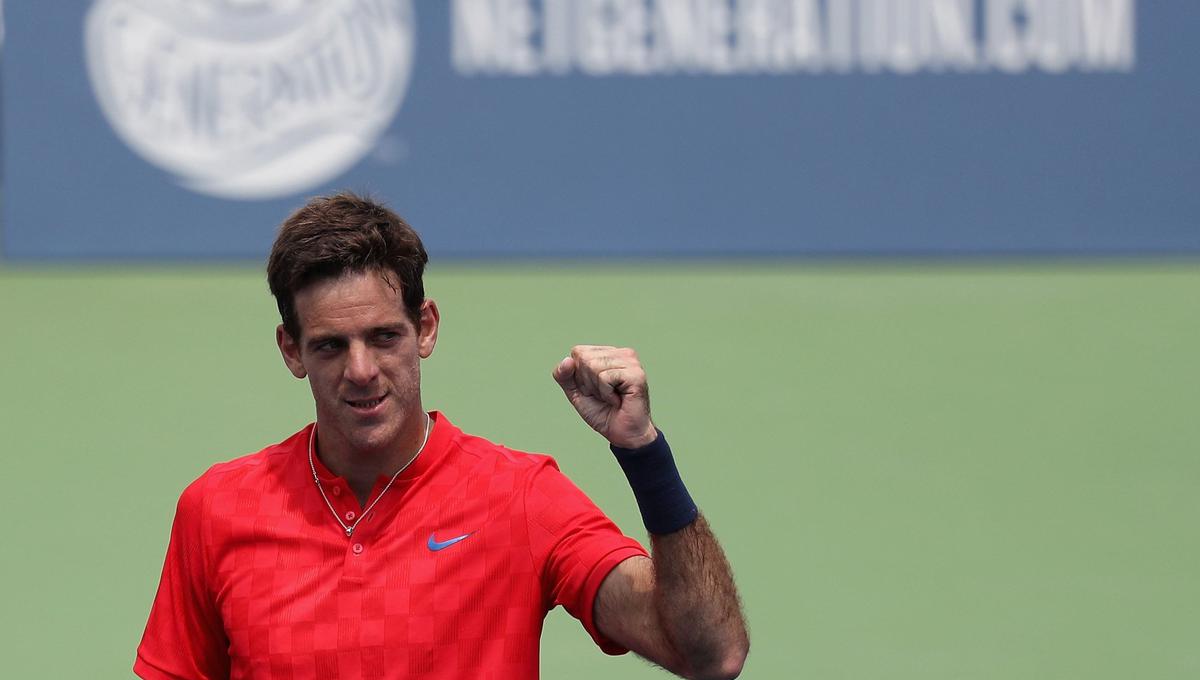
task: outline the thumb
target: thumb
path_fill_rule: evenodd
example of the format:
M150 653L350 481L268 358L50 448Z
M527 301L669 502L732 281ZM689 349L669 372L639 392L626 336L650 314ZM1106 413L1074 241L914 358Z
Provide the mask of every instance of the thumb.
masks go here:
M572 357L568 356L558 363L553 370L552 375L555 380L563 390L569 394L577 389L577 385L575 377L575 361Z

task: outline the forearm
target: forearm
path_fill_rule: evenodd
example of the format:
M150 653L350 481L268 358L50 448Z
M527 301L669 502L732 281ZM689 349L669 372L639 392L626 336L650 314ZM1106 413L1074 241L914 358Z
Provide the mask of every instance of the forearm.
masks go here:
M652 558L654 567L654 606L662 632L684 666L690 678L733 678L740 672L748 650L749 642L737 592L728 561L703 516L699 516L694 522L675 532L663 535L651 535Z
M653 558L631 557L612 570L601 584L594 607L596 625L608 638L687 678L724 679L738 676L748 652L748 637L730 567L720 547L683 484L666 441L650 419L648 384L635 352L631 349L578 344L553 370L554 377L583 420L607 439L630 484L651 539Z
M652 560L647 586L654 627L663 644L659 656L673 670L691 678L733 678L739 673L748 650L748 639L737 593L728 561L704 517L700 515L678 472L669 446L660 431L652 443L635 449L611 448L626 475L651 538Z

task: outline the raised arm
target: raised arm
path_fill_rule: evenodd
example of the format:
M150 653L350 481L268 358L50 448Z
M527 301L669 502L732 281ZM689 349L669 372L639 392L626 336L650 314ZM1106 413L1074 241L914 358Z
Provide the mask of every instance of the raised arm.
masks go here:
M699 513L678 476L669 447L651 422L647 378L633 349L586 345L576 347L554 370L554 377L584 421L608 440L630 482L651 537L651 558L629 558L616 567L602 584L595 603L595 624L607 637L675 673L686 678L734 678L741 672L750 644L728 561L704 518Z

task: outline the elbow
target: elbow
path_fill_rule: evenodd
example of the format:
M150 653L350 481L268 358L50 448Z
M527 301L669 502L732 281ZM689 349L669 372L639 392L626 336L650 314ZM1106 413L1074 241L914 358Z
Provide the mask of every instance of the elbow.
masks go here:
M704 667L696 669L689 677L695 680L732 680L741 674L749 651L749 643L744 638L739 644L732 646L719 655L715 655L711 662Z
M740 675L743 669L746 659L748 655L749 647L748 641L744 641L723 658L717 674L713 677L723 680L732 680Z
M745 660L745 655L731 658L723 663L711 674L702 676L704 680L733 680L739 676L742 672Z

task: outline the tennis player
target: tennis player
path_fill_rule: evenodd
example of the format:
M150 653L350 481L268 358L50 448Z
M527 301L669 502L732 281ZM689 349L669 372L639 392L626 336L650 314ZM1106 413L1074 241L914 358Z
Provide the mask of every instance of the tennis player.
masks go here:
M422 276L427 256L419 237L399 216L373 201L347 193L311 200L283 223L268 262L268 281L282 317L275 334L284 362L294 377L307 379L315 401L316 422L257 453L215 465L184 490L177 507L161 579L133 670L145 680L396 678L499 680L537 679L539 638L546 612L560 604L577 618L602 650L613 655L632 651L684 678L733 678L741 672L749 641L729 565L680 478L665 438L651 419L646 375L634 350L594 345L575 346L552 370L553 377L583 420L605 438L629 481L649 535L650 552L624 534L544 455L519 452L462 432L444 414L422 406L420 365L434 350L441 320L436 302L425 297Z

